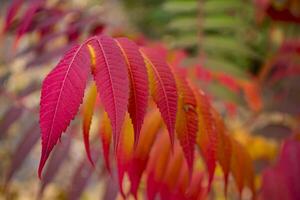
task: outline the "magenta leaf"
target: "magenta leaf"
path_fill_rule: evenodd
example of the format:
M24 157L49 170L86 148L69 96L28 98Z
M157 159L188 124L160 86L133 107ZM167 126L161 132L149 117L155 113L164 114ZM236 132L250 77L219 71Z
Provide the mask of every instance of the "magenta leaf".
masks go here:
M67 52L58 64L48 75L43 82L41 95L40 108L40 124L42 140L42 151L38 173L40 178L42 170L51 151L61 136L62 132L64 132L73 118L74 118L78 111L79 107L82 102L88 76L90 69L90 56L86 45L84 44L79 46L77 45Z
M280 157L276 165L265 170L263 174L261 193L261 199L275 200L279 200L284 199L289 200L300 199L300 183L299 179L300 175L300 141L289 139L284 142L281 153Z
M132 120L134 127L135 147L138 141L140 132L144 119L146 111L148 98L148 80L146 67L142 56L137 45L133 42L125 38L118 38L116 40L122 52L127 65L128 69L130 84L130 96L129 100L128 111Z
M121 130L128 104L129 92L129 84L127 68L121 51L116 43L113 39L109 37L104 35L99 35L101 36L94 37L94 39L91 43L95 51L96 57L96 65L95 69L93 73L97 88L105 110L106 111L111 122L114 142L114 148L116 151L118 144Z

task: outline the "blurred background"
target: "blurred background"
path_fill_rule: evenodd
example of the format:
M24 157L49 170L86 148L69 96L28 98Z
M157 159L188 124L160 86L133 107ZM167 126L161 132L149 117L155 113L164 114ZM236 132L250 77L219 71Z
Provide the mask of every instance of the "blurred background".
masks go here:
M0 199L32 199L39 196L45 199L109 199L120 198L116 184L106 173L101 157L94 171L87 161L81 134L80 117L76 118L53 153L46 168L43 181L38 180L37 171L41 148L38 122L39 102L41 83L45 76L57 63L59 59L67 49L93 35L104 33L114 36L127 36L140 45L151 46L166 49L171 53L166 56L170 63L185 68L191 80L199 85L209 96L214 106L222 115L232 135L246 147L254 161L258 191L263 190L262 174L277 162L283 141L299 133L300 103L300 1L296 0L124 0L16 0L12 1L0 0L0 140ZM225 199L218 181L214 185L213 199ZM98 118L93 121L91 134L97 136ZM228 199L237 199L233 192ZM95 140L95 144L99 146L99 141Z

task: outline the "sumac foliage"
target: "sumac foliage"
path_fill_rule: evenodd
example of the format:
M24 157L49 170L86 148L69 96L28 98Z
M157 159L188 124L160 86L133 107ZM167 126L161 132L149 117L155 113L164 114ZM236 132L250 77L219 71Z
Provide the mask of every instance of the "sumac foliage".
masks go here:
M68 199L79 199L95 174L105 184L104 199L181 199L185 200L226 198L243 199L299 199L299 134L280 143L288 134L275 134L287 128L289 133L299 132L298 90L294 90L298 84L300 43L296 35L299 22L299 4L297 0L277 1L256 0L252 2L244 2L237 0L221 0L161 1L149 9L170 17L162 21L165 27L161 27L161 23L147 23L147 30L161 29L166 35L164 42L151 40L151 34L126 30L126 26L112 24L107 14L112 13L114 20L118 18L110 6L103 5L93 7L92 12L71 6L74 1L12 0L9 5L1 28L0 39L6 45L6 38L12 49L6 52L17 61L0 71L0 101L6 108L1 110L0 126L1 158L11 157L4 178L4 193L14 187L13 178L28 158L32 155L41 135L41 154L38 172L40 179L36 197L42 198L51 182L58 178L65 179L67 187L65 191L58 190ZM54 59L61 57L59 62L44 79L29 80ZM20 136L15 149L10 153L2 153L2 145L6 151L15 135ZM256 13L257 21L270 20L258 27L253 17L249 20L251 13ZM267 167L273 164L281 144L282 151L274 167ZM82 133L82 150L76 143ZM136 16L136 11L145 9L130 9L130 15ZM10 132L22 129L26 130L14 135ZM20 83L23 87L16 86L16 95L11 88ZM145 12L141 18L148 19L149 12ZM26 84L19 80L18 76L24 76ZM102 1L117 4L124 1ZM292 23L296 26L282 31ZM274 128L274 121L281 126ZM8 64L0 60L0 66ZM9 105L1 100L9 100ZM62 170L64 174L56 177ZM0 196L3 188L0 184ZM34 103L30 97L35 96Z
M89 38L80 45L74 46L63 56L58 64L47 76L43 82L41 95L40 114L40 124L42 139L42 151L39 169L39 176L41 176L43 168L53 148L76 115L82 102L87 82L92 84L85 99L83 107L83 133L86 150L89 160L93 163L89 147L89 131L94 110L101 105L104 109L103 118L99 132L103 147L103 154L107 169L111 170L109 153L111 144L113 144L113 154L116 159L121 194L125 197L130 193L136 197L142 175L146 174L147 193L148 199L154 199L157 193L163 198L173 198L188 199L203 198L208 194L217 163L221 165L224 172L225 182L227 184L228 175L231 171L241 193L245 185L251 188L254 197L255 193L252 164L250 157L247 152L234 138L230 137L221 117L211 105L210 101L206 94L188 79L179 67L169 65L156 48L140 47L133 42L126 38L113 38L103 34ZM204 172L194 166L199 160L201 154L207 167L209 181L207 186L202 187L205 176ZM131 188L126 191L123 187L123 180L125 173L129 177ZM98 95L101 103L96 103ZM94 78L89 80L89 74ZM155 111L157 106L159 113Z

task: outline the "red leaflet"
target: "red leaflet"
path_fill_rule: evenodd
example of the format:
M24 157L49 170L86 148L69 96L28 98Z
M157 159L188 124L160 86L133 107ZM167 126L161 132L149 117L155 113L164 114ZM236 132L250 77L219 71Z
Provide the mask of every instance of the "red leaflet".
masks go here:
M196 65L198 66L195 66L195 71L196 69L195 73L197 78L206 82L211 82L213 78L213 76L212 72L206 69L200 65Z
M105 109L111 121L114 141L114 148L116 152L119 141L120 134L125 114L127 110L129 93L129 84L127 68L121 50L113 39L104 35L92 38L95 39L90 43L94 49L96 56L96 67L93 73L99 93Z
M148 80L146 68L143 58L141 54L138 49L138 46L133 42L125 38L117 38L116 41L120 48L126 61L128 69L128 73L130 82L130 96L129 100L128 111L132 120L134 127L135 146L137 145L141 128L143 123L144 117L146 112L148 96Z
M4 34L9 28L13 20L21 6L24 0L13 0L10 5L8 9L7 8L7 12L4 26L3 31Z
M38 173L40 178L40 176L45 163L52 149L68 126L70 122L75 116L82 101L90 67L90 62L88 50L86 45L74 46L70 51L68 51L58 64L48 75L44 81L42 87L40 106L40 123L42 139L42 153Z
M97 95L97 92L96 85L93 83L90 87L85 100L83 108L83 133L85 148L88 158L92 165L94 166L94 163L93 163L90 151L89 134L91 124L92 120L93 113Z
M224 73L216 73L215 75L217 80L222 84L232 91L236 93L238 93L240 89L240 84L239 86L238 79L237 81L234 77Z
M194 152L196 140L196 136L198 129L198 117L196 109L197 105L195 97L191 88L188 82L179 72L175 70L174 72L175 78L176 76L177 87L179 91L177 114L176 123L176 130L177 136L183 149L184 153L189 169L190 175L192 175L194 156Z
M174 142L174 132L176 119L177 105L177 98L178 98L177 94L176 83L173 75L169 67L165 61L157 54L152 50L144 47L141 51L146 63L149 78L150 82L150 87L152 96L160 111L163 119L167 127L172 145Z

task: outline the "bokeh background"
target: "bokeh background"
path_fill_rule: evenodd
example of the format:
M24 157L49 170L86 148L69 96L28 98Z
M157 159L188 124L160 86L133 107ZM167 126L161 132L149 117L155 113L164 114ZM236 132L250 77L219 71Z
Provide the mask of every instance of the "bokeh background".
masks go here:
M300 72L300 2L296 0L140 0L47 0L43 1L35 0L19 1L20 10L8 28L4 28L8 8L16 1L0 0L0 26L1 30L0 45L0 199L35 199L43 192L43 199L107 199L120 198L116 184L106 172L101 157L95 170L87 162L81 133L80 118L75 119L70 130L63 137L61 142L55 150L47 166L45 178L42 182L36 177L41 148L38 121L39 101L41 82L46 75L56 64L65 51L75 44L94 34L106 33L115 36L127 36L141 45L159 46L173 52L169 56L188 71L190 78L199 84L210 97L214 105L221 113L233 136L246 146L254 161L258 191L261 189L263 172L277 162L281 146L284 140L299 132ZM213 199L224 199L222 184L218 182L222 174L217 171L216 182L213 189ZM24 27L24 19L29 18L27 10L39 4L43 2L33 13L37 13L29 25ZM96 137L99 124L97 118L93 120L91 134ZM229 199L237 199L232 185ZM101 146L96 138L94 143Z

